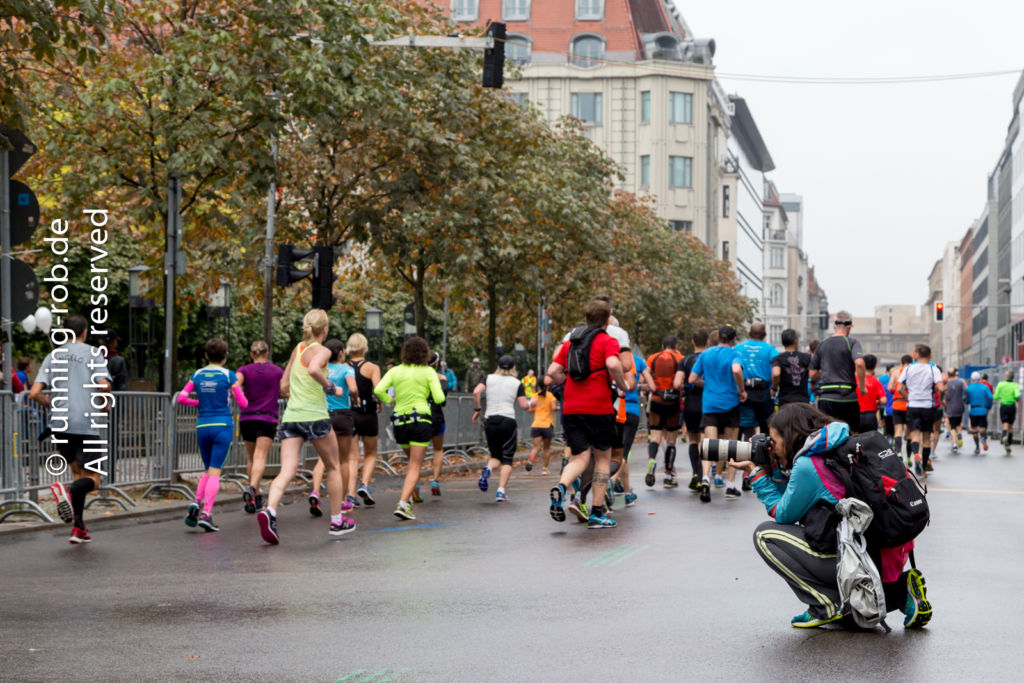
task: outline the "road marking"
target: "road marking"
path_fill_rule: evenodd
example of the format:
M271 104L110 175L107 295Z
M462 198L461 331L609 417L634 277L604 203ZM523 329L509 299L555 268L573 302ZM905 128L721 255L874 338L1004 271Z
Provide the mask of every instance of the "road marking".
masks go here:
M606 552L584 563L583 567L592 567L613 566L648 548L648 545L641 546L623 545Z
M384 533L432 528L456 525L461 522L452 522L438 522L407 526L401 526L379 529L367 530L362 532L363 534Z
M378 671L364 678L356 683L371 683L380 676L382 676L388 672L386 668Z
M362 674L365 670L360 669L342 678L337 679L334 683L343 683L349 681Z
M1024 491L1000 490L965 489L958 489L940 488L928 487L928 493L935 491L942 492L977 493L991 494L1012 495L1024 495Z
M373 673L356 681L356 678L367 672L362 669L357 670L344 677L335 680L335 683L344 683L348 682L357 683L392 683L410 671L407 667L387 675L389 671L385 668Z

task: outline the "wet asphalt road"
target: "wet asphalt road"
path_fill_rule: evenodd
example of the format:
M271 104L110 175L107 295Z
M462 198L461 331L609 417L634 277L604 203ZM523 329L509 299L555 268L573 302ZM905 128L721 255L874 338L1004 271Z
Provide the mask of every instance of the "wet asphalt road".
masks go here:
M310 519L303 499L280 509L281 546L263 545L254 518L237 509L217 509L220 534L192 533L177 519L96 523L90 546L68 545L65 532L42 532L0 538L0 679L9 680L501 681L860 680L1022 680L1014 654L1021 641L1024 592L1020 586L1024 531L1024 448L1005 458L996 444L986 457L952 456L945 440L929 483L932 525L919 540L917 559L926 576L935 616L925 632L903 632L901 613L890 614L891 634L793 630L788 620L804 608L754 553L750 534L765 512L751 495L727 503L718 489L707 506L685 489L646 489L637 475L638 506L617 511L618 529L596 531L570 521L559 525L548 518L546 492L555 479L517 470L510 487L511 504L499 506L469 478L446 483L443 496L416 506L416 522L400 522L391 514L398 492L378 486L378 508L355 512L359 530L338 540L327 537L327 521Z

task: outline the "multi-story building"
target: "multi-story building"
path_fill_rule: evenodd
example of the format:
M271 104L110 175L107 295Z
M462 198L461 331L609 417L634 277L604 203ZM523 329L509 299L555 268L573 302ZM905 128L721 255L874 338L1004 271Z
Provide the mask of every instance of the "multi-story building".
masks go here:
M829 335L830 326L828 303L827 295L815 277L815 270L813 266L807 268L807 334L800 337L808 344L813 338L821 339Z
M929 343L927 316L927 310L919 310L916 306L899 305L875 306L875 317L855 317L851 336L859 341L865 354L875 355L878 359L880 369L890 364L898 364L901 357L911 352L916 344Z
M1008 322L1011 327L1009 344L1007 354L1018 360L1024 360L1024 136L1018 132L1021 124L1022 104L1024 100L1024 74L1017 82L1013 95L1014 113L1008 136L1008 145L1011 159L1012 177L1009 194L1011 198L1008 209L1011 236L1010 259L1010 288Z
M974 235L975 229L973 225L967 231L959 243L958 252L958 260L960 267L959 292L959 308L951 309L958 323L958 351L956 363L957 367L968 364L973 340L972 322L973 318L973 311L971 307L974 284Z
M929 276L929 296L925 303L925 310L928 332L928 343L932 352L932 359L943 366L957 367L961 364L959 342L960 274L959 251L957 242L948 242L944 250L943 257L937 260ZM943 307L943 318L940 322L937 318L937 306L940 302Z

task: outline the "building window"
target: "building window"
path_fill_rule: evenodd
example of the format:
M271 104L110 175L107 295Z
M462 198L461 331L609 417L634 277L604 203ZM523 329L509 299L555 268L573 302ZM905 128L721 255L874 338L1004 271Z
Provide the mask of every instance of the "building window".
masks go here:
M572 41L570 53L570 61L573 65L585 67L590 67L599 66L599 61L604 59L604 41L601 37L587 35L578 37Z
M602 93L573 93L571 96L571 112L573 116L579 119L588 125L600 125L602 122Z
M772 225L772 221L771 214L765 213L763 216L763 225L766 232L770 230Z
M527 106L528 98L528 94L523 92L518 92L516 93L510 93L510 97L519 105L525 107Z
M604 16L604 0L576 0L576 20L602 20Z
M783 326L781 325L773 324L769 326L769 343L775 346L782 346L781 336L783 331Z
M502 5L502 18L506 21L525 21L529 19L530 13L530 0L503 0Z
M650 155L644 155L640 157L640 186L644 188L650 188Z
M783 306L783 300L784 292L781 284L776 283L772 286L771 293L771 305L777 308Z
M692 95L688 93L670 92L669 97L669 122L679 124L692 124Z
M722 259L729 262L730 258L729 241L722 241Z
M479 12L479 0L452 0L451 5L451 18L456 21L477 21Z
M771 268L780 269L784 267L784 255L782 247L772 247L770 253L770 258Z
M692 221L670 220L670 227L673 231L678 232L692 233Z
M692 157L669 156L669 185L673 188L688 188L692 187Z
M506 39L505 52L505 58L513 63L524 64L530 60L531 46L529 37L523 35L513 34L509 34Z
M723 193L723 202L722 207L723 217L728 218L730 215L730 205L731 189L729 185L724 185L722 189Z
M651 95L650 91L641 91L641 110L640 114L641 118L641 123L650 123L651 111Z

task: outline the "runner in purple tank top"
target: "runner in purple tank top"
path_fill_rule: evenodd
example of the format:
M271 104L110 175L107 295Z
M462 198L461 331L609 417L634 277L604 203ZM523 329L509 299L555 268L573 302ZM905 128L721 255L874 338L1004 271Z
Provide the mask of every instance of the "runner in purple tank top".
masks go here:
M267 456L276 433L279 418L278 407L280 381L283 373L279 367L269 362L269 347L264 340L252 342L250 354L253 362L240 368L236 374L249 402L248 407L240 411L239 430L246 447L248 458L247 473L250 483L249 489L243 493L244 507L247 513L253 514L263 507L264 501L260 491L260 483L264 473Z

